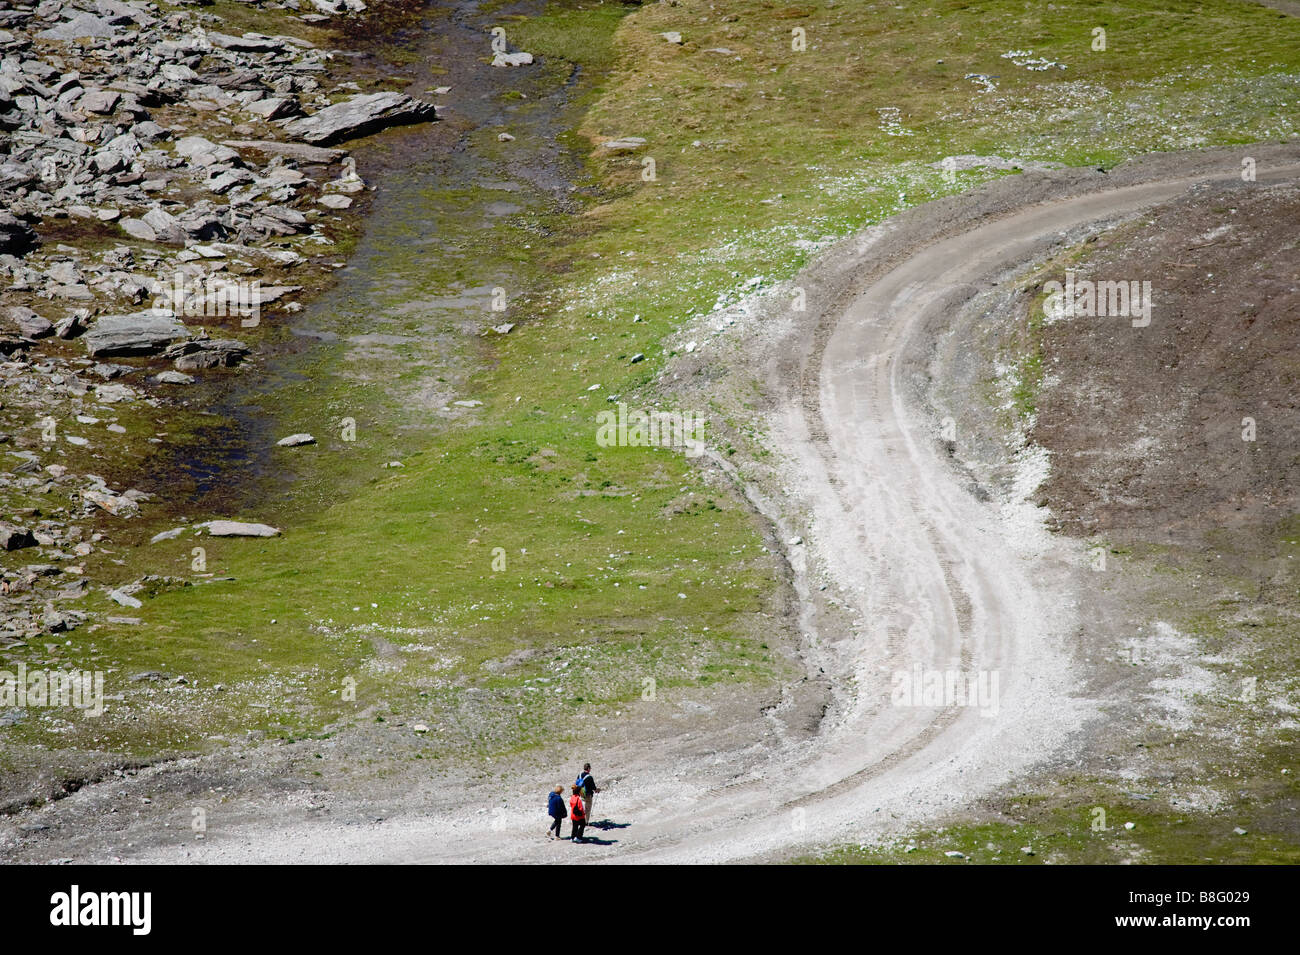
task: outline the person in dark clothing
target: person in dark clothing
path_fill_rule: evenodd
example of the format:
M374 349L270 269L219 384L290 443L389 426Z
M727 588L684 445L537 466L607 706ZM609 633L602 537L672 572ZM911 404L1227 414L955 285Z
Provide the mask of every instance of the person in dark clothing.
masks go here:
M562 785L556 785L553 791L548 796L548 813L553 820L547 834L548 839L557 839L562 838L561 831L561 826L567 814L562 793L563 789Z
M572 822L572 831L571 838L573 842L582 841L587 819L579 787L575 785L571 787L572 791L569 807L570 815Z
M585 763L582 771L576 779L575 784L580 790L584 806L584 814L588 823L592 822L592 807L594 800L594 794L601 791L596 785L592 776L590 763Z

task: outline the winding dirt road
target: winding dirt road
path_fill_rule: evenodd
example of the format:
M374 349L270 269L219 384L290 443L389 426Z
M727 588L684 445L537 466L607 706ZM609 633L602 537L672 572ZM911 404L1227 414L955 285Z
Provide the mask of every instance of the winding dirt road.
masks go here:
M774 441L789 461L790 498L777 505L809 515L807 544L789 548L797 589L807 602L810 565L834 576L857 624L849 633L829 633L809 617L807 662L829 680L835 696L816 738L779 745L775 754L720 753L706 766L675 766L661 753L648 752L623 771L616 790L598 797L596 817L623 820L627 826L591 832L605 841L579 853L544 842L535 780L511 781L509 806L490 821L417 814L366 825L311 823L251 825L213 835L205 845L147 850L127 861L423 862L480 861L714 862L785 857L803 848L861 839L950 810L1066 748L1092 712L1069 661L1070 638L1079 622L1066 571L1073 556L1017 509L975 500L943 457L934 422L922 420L907 399L906 362L956 306L1012 268L1030 263L1075 229L1128 216L1209 179L1235 177L1232 171L1161 179L1018 208L932 243L887 256L894 264L875 275L829 321L803 401L790 404L773 426ZM890 702L896 672L984 672L998 692L982 706L916 706ZM1260 183L1300 176L1300 164L1260 166ZM877 259L892 238L888 227L862 247Z

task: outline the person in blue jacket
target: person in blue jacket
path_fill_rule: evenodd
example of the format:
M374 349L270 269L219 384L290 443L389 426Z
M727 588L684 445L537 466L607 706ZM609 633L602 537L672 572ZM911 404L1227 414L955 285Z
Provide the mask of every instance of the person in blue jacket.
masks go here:
M567 816L563 795L563 789L562 785L556 785L548 797L548 813L552 818L552 823L547 834L548 839L561 838L561 826L563 821Z

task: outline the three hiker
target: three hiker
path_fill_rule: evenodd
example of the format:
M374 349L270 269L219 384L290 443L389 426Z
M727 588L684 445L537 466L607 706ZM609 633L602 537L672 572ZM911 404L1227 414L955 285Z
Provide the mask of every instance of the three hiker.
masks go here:
M591 811L595 793L600 792L591 774L591 767L589 763L585 763L582 771L570 788L571 794L567 811L565 805L562 785L557 785L548 795L548 815L553 819L547 834L548 839L563 838L561 834L561 824L566 817L572 820L571 841L583 841L585 828L592 818Z

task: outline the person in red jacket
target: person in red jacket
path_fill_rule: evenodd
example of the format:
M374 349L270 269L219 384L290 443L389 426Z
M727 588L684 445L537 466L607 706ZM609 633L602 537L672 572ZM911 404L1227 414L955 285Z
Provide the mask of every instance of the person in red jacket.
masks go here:
M572 822L572 832L571 837L572 841L584 841L583 834L587 821L586 813L580 789L576 784L572 788L572 794L569 805L569 812Z

